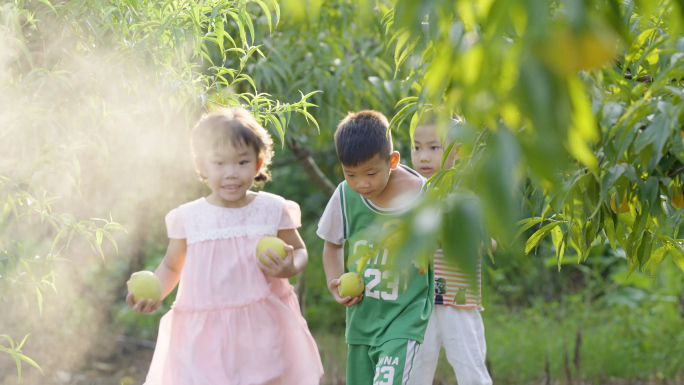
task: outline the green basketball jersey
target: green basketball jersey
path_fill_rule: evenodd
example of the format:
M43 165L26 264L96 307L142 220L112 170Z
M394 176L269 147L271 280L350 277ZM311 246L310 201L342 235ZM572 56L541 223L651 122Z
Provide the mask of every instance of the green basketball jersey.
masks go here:
M347 308L346 343L351 344L377 346L391 339L411 339L422 343L424 335L432 309L434 293L434 274L431 266L421 273L414 263L409 266L398 266L393 270L402 269L398 272L387 268L392 257L389 249L381 248L378 253L369 259L363 271L363 277L365 285L364 297L358 304ZM345 181L340 184L341 201L344 226L344 236L347 241L349 258L361 244L373 247L374 238L373 233L377 234L376 226L381 226L384 221L396 220L399 214L396 210L383 210L353 191ZM356 269L356 265L349 268L353 271Z

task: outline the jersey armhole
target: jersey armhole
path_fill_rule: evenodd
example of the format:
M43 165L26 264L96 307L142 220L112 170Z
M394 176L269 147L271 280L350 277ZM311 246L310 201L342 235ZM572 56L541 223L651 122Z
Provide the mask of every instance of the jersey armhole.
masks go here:
M348 221L346 209L345 194L345 188L346 182L343 182L340 186L340 200L343 223L342 222L343 230L343 236L345 240L348 239Z

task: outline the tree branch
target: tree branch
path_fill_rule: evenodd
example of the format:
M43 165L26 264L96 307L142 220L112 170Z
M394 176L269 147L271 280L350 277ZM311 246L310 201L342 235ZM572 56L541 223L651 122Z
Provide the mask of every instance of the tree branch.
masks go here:
M271 168L275 167L279 167L287 165L298 162L297 158L293 156L289 157L286 157L275 161L271 164ZM319 152L311 154L311 157L316 159L325 158L329 157L336 156L336 151L333 149L328 151ZM288 147L289 150L289 144Z
M289 141L286 141L287 148L292 152L297 163L302 167L305 172L314 183L320 191L324 193L327 197L331 197L335 190L335 186L325 175L320 169L312 157L309 149L304 147L300 147L297 141L291 137Z
M684 172L684 167L678 169L669 175L667 176L670 178L672 178L681 173Z

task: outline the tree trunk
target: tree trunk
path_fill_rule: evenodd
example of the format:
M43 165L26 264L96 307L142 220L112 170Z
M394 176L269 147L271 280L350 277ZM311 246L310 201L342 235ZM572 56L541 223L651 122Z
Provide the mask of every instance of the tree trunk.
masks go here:
M331 197L335 190L335 186L325 175L319 168L314 160L311 156L311 151L305 147L300 147L297 141L293 137L291 140L286 142L288 148L293 154L297 162L303 169L319 190L324 193L327 197Z
M567 345L564 341L563 346L563 363L565 378L565 383L568 385L572 385L572 379L568 353L567 349Z
M312 157L309 149L305 147L300 147L297 141L292 137L290 141L286 141L287 147L293 154L297 162L303 169L319 190L325 194L329 198L333 195L335 188L334 184L330 181L320 169ZM297 296L302 314L304 314L305 306L305 299L306 285L305 272L298 274L296 285Z
M574 356L573 360L576 372L576 376L578 384L582 384L581 369L581 360L580 356L581 352L582 334L581 327L578 327L575 344Z

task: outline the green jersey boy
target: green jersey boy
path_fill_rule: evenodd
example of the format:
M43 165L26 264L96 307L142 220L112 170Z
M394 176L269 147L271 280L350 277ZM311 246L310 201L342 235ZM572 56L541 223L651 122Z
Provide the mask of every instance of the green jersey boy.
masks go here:
M346 179L338 186L319 223L317 234L324 239L323 262L329 290L337 302L347 306L346 342L349 346L346 383L350 385L398 385L411 384L411 372L415 355L422 341L432 309L434 285L434 275L431 268L420 270L414 265L389 267L393 257L391 250L373 245L377 240L373 236L380 227L413 208L422 195L425 179L416 172L399 164L399 153L393 151L387 118L377 111L363 111L349 114L339 123L335 135L336 150ZM339 278L345 271L344 245L347 240L350 257L362 244L378 251L367 262L362 272L365 285L364 293L355 298L339 296Z

